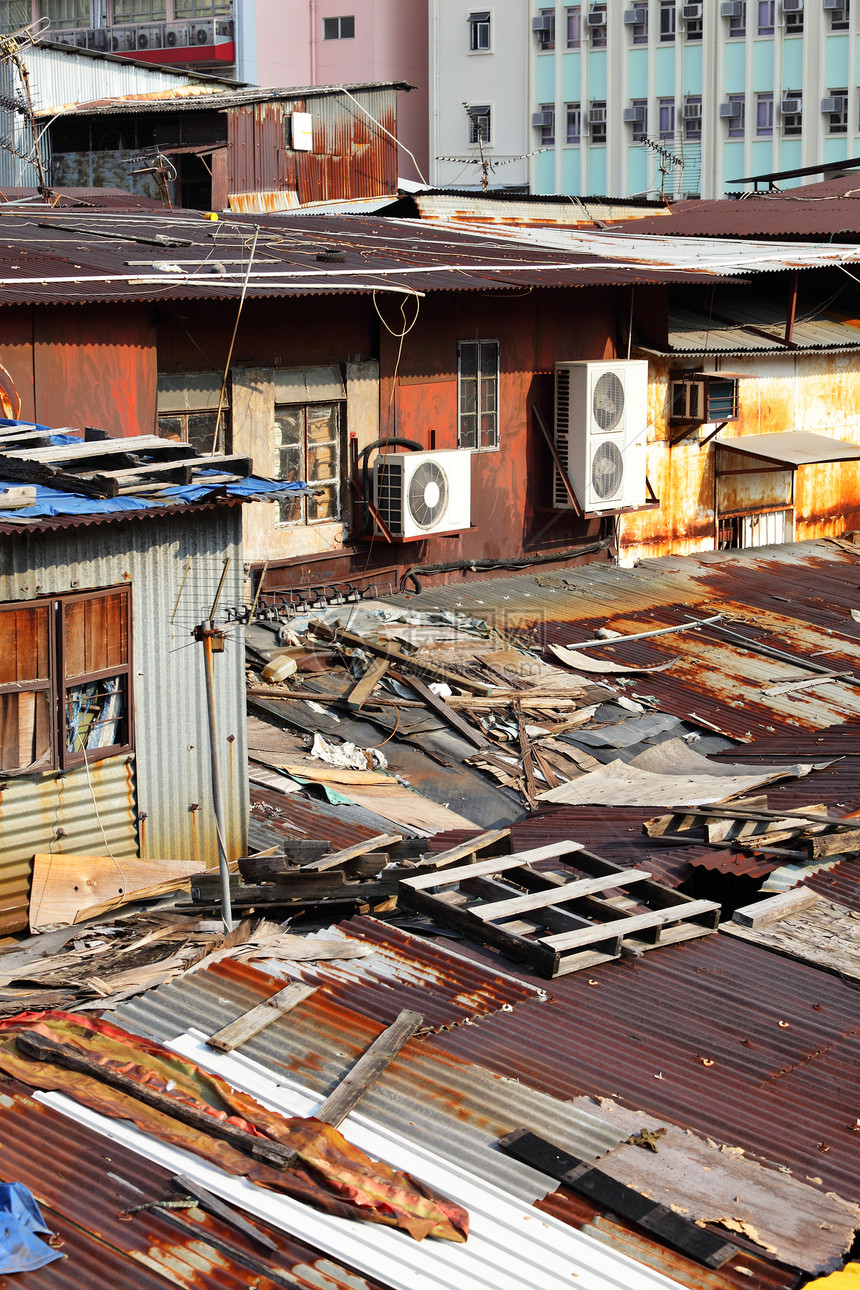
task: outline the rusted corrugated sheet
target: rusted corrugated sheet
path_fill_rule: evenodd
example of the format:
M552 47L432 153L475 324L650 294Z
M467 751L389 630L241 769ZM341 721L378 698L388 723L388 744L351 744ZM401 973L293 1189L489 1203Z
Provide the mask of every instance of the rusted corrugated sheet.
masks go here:
M833 189L838 185L844 190L857 187L856 175L829 182L830 193L811 194L808 186L766 196L743 195L743 200L721 199L681 203L663 215L631 221L628 232L679 237L735 237L805 239L836 237L853 238L860 229L860 200L841 196ZM813 185L816 190L825 185Z
M797 1275L746 1251L735 1256L718 1270L709 1269L697 1262L662 1245L643 1233L603 1212L586 1198L568 1189L562 1188L536 1203L536 1208L626 1252L637 1261L654 1268L692 1290L788 1290L796 1284Z
M254 819L288 838L330 842L332 850L340 850L360 841L365 841L378 835L378 831L367 825L349 818L348 812L308 798L301 798L296 794L284 794L254 785L251 789L251 810Z
M860 1198L860 1141L849 1106L860 1060L860 1030L856 989L838 978L729 936L714 935L621 964L610 964L552 981L552 1000L545 1005L521 1004L510 1014L488 1017L478 1026L455 1028L428 1041L444 1051L482 1064L559 1098L584 1093L611 1097L790 1169L800 1181L810 1181L855 1202ZM493 961L494 955L465 946L480 961ZM512 967L525 980L530 975Z
M103 1286L115 1290L164 1290L168 1286L191 1290L275 1290L285 1282L265 1275L266 1266L287 1277L287 1284L306 1290L378 1290L375 1282L344 1270L325 1256L278 1230L264 1229L278 1247L278 1254L270 1257L232 1227L198 1209L172 1212L148 1209L126 1216L130 1207L177 1196L165 1169L63 1116L15 1087L0 1094L0 1123L5 1175L28 1186L42 1207L48 1225L62 1235L65 1258L39 1271L16 1275L7 1285L34 1290Z
M804 885L809 887L826 899L845 906L855 912L860 914L860 859L846 860L832 869L819 871L806 879Z

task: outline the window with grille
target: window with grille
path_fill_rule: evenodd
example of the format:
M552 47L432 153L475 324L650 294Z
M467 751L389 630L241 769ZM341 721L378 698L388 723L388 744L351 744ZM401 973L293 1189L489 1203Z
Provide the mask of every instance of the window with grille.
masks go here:
M459 448L491 449L499 447L499 343L494 340L461 341L458 346L458 399L459 413L458 444Z
M589 106L589 128L592 144L606 144L606 101L592 100Z
M566 104L566 141L568 145L575 145L581 143L581 103L576 103Z
M470 105L466 109L469 120L469 143L474 144L491 142L491 105Z
M51 28L56 30L83 27L89 27L91 23L91 7L90 0L40 0L39 8L41 17L49 20Z
M469 47L471 52L488 52L491 47L491 16L490 11L478 11L470 14L468 19L469 31Z
M320 523L339 519L341 514L341 404L333 402L323 404L295 405L275 404L274 431L275 449L274 478L290 482L307 482L315 491L313 495L289 498L280 502L279 523L292 525Z
M594 17L594 22L589 22L589 29L591 36L591 43L594 48L605 47L607 43L607 9L606 4L596 4L589 8L589 17Z
M130 589L126 587L0 606L0 774L19 775L72 767L131 749Z
M346 39L355 38L355 16L346 16L344 17L332 17L323 19L323 40L329 40Z
M684 102L684 131L686 140L697 141L701 139L702 131L702 95L686 95Z

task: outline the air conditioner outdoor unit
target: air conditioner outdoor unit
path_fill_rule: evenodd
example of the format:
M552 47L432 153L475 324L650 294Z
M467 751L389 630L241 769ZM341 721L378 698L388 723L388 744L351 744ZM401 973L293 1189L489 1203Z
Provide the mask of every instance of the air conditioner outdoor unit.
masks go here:
M141 50L162 48L164 44L163 32L160 26L137 27L136 46L137 50Z
M232 19L226 19L224 20L216 20L215 25L215 43L231 42L234 38L234 24Z
M86 44L88 49L95 50L105 50L109 48L108 33L105 28L94 28L87 31L86 35L87 39Z
M643 123L645 120L645 107L632 107L623 109L623 121L626 123Z
M719 104L719 117L725 119L735 119L741 117L742 102L727 102Z
M799 13L803 12L804 4L804 0L782 0L782 9L783 13Z
M169 24L164 27L164 46L168 48L185 47L189 45L189 34L190 30L188 24Z
M645 22L647 15L647 9L643 8L641 9L632 9L624 11L624 25L637 25Z
M821 111L825 114L844 113L847 106L847 98L844 96L833 96L821 99Z
M647 424L647 360L607 362L585 361L556 363L555 374L555 404L554 437L558 452L578 500L587 512L641 505L645 502L645 447ZM556 466L552 503L557 510L573 507L559 471Z
M74 45L80 48L87 48L89 31L85 30L78 30L73 33Z
M136 48L136 28L130 28L116 27L111 30L110 39L111 51L121 53L134 51Z
M722 0L720 7L720 14L722 18L743 17L744 11L744 5L743 0Z
M551 127L554 122L554 112L551 110L542 110L532 114L532 126L536 128Z
M469 528L471 524L471 452L467 450L447 450L430 452L383 453L377 457L374 467L374 504L392 535L403 540L428 537L433 534L456 532Z
M191 44L201 45L214 44L214 23L210 21L193 24L190 30Z
M682 17L684 21L691 22L701 20L703 16L703 3L690 3L682 5Z
M607 19L606 9L600 9L598 10L590 10L587 15L587 25L590 27L606 27Z
M802 112L802 99L798 98L787 98L781 101L780 107L780 111L783 116L797 115Z
M603 124L606 122L606 107L601 107L597 108L591 107L588 112L588 123L592 125Z
M702 103L685 103L683 107L683 118L686 120L693 120L702 118Z

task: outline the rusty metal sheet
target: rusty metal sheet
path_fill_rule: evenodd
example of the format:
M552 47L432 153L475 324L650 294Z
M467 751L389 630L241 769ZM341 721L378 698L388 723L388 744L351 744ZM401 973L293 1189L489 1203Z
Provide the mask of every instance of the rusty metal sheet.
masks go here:
M297 838L330 842L333 850L343 849L359 841L364 841L379 835L380 830L353 818L349 808L331 806L326 803L262 788L254 784L251 788L251 814L253 820L287 838Z
M664 214L647 219L631 220L628 231L676 237L750 237L804 239L855 235L860 229L860 201L856 200L857 176L842 176L835 179L767 195L743 194L743 200L723 199L679 203ZM853 196L845 195L853 189Z
M110 1141L37 1101L13 1084L0 1092L0 1137L3 1143L5 1173L29 1187L42 1207L48 1224L62 1235L66 1259L38 1272L15 1276L14 1283L27 1290L67 1286L79 1290L85 1285L160 1290L178 1286L185 1290L244 1290L251 1285L270 1290L284 1283L269 1278L260 1268L269 1258L234 1228L198 1209L171 1213L149 1208L124 1219L125 1210L136 1205L176 1196L166 1170ZM348 1272L312 1248L274 1229L263 1229L279 1248L272 1266L303 1290L378 1290L375 1282Z
M480 1026L455 1028L428 1041L443 1051L483 1065L559 1098L585 1094L610 1097L787 1168L797 1177L856 1203L860 1198L860 1136L846 1111L845 1090L854 1087L860 1054L857 994L851 983L728 936L716 935L677 946L623 965L612 964L553 980L551 1001L546 1005L520 1004L513 1013L485 1018ZM480 962L495 961L496 955L464 945ZM512 967L523 980L530 974Z
M860 913L860 859L849 859L828 870L822 870L806 879L804 884L827 899L847 907L856 913Z

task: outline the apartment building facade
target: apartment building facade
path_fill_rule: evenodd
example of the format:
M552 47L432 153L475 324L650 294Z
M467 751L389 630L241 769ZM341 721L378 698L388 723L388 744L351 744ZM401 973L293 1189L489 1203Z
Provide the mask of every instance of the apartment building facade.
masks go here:
M434 0L431 22L441 28L432 44L431 102L449 105L431 119L442 124L432 139L435 183L451 183L452 164L438 158L483 152L496 185L527 184L534 193L722 196L747 176L841 160L857 154L860 143L860 93L858 89L859 2L848 0L606 0L600 3L519 4L498 0L485 9L453 0ZM472 162L472 187L481 168ZM523 119L512 129L509 120L521 113Z

